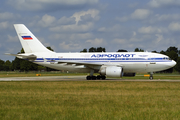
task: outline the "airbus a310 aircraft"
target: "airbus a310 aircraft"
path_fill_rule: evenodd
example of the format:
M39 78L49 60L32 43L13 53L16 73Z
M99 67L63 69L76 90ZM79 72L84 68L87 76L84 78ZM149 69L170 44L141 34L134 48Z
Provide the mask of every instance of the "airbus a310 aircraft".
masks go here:
M113 77L131 76L135 76L136 71L137 72L150 72L150 79L153 79L153 72L164 70L172 67L176 65L175 61L170 59L168 56L156 53L144 52L108 52L86 53L57 53L49 50L31 33L25 25L21 24L14 24L14 26L22 46L25 52L24 54L14 54L6 53L9 55L15 56L19 58L28 60L34 63L58 70L65 70L69 71L90 73L90 75L86 77L87 80L104 79L106 79L106 76ZM98 73L101 75L95 76L93 75L93 73Z

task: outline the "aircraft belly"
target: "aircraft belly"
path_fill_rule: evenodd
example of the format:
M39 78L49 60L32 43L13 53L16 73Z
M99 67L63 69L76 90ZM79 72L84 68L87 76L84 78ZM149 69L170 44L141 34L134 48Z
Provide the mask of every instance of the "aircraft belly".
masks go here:
M123 64L123 68L124 72L143 72L141 71L146 72L147 70L147 68L146 63L142 64L143 63L130 63L126 64Z

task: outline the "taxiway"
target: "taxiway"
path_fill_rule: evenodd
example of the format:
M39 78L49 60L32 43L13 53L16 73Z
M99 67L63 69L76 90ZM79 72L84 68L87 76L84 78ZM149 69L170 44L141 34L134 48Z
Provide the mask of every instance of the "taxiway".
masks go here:
M167 80L169 79L165 80L164 79L162 80L158 79L156 80L157 79L152 80L146 79L131 79L119 78L121 79L113 78L108 78L105 80L86 80L85 77L86 76L39 76L37 77L10 77L0 78L0 81L144 81L144 82L151 81L151 82L155 81L164 82L162 81L167 82L180 82L180 80Z

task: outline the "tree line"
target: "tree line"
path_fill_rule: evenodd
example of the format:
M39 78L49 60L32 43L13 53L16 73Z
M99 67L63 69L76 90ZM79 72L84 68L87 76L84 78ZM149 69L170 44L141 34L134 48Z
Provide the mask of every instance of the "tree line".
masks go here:
M16 57L15 58L12 62L8 60L6 61L0 60L0 71L16 71L14 70L19 71L53 71L51 70L56 71L53 69L49 68L35 64L26 60L20 59ZM165 72L172 73L173 71L174 70L178 72L180 72L180 49L179 51L177 47L170 47L165 51L163 51L163 50L159 52L155 51L153 51L151 52L163 54L169 56L169 57L177 62L176 66L167 70L161 71L159 72ZM90 47L88 51L85 47L82 51L79 52L106 52L106 49L102 47L96 47L98 48L92 47L91 48ZM143 49L135 48L134 52L144 52L144 50ZM122 49L120 49L116 52L127 52L129 51ZM50 47L46 47L50 50L55 51ZM24 53L24 51L22 48L21 51L18 53Z

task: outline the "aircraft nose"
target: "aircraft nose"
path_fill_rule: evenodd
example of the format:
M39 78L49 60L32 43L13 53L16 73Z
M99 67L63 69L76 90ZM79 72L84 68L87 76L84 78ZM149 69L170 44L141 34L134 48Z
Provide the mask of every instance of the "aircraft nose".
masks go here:
M176 65L176 63L173 59L171 65L172 67Z

